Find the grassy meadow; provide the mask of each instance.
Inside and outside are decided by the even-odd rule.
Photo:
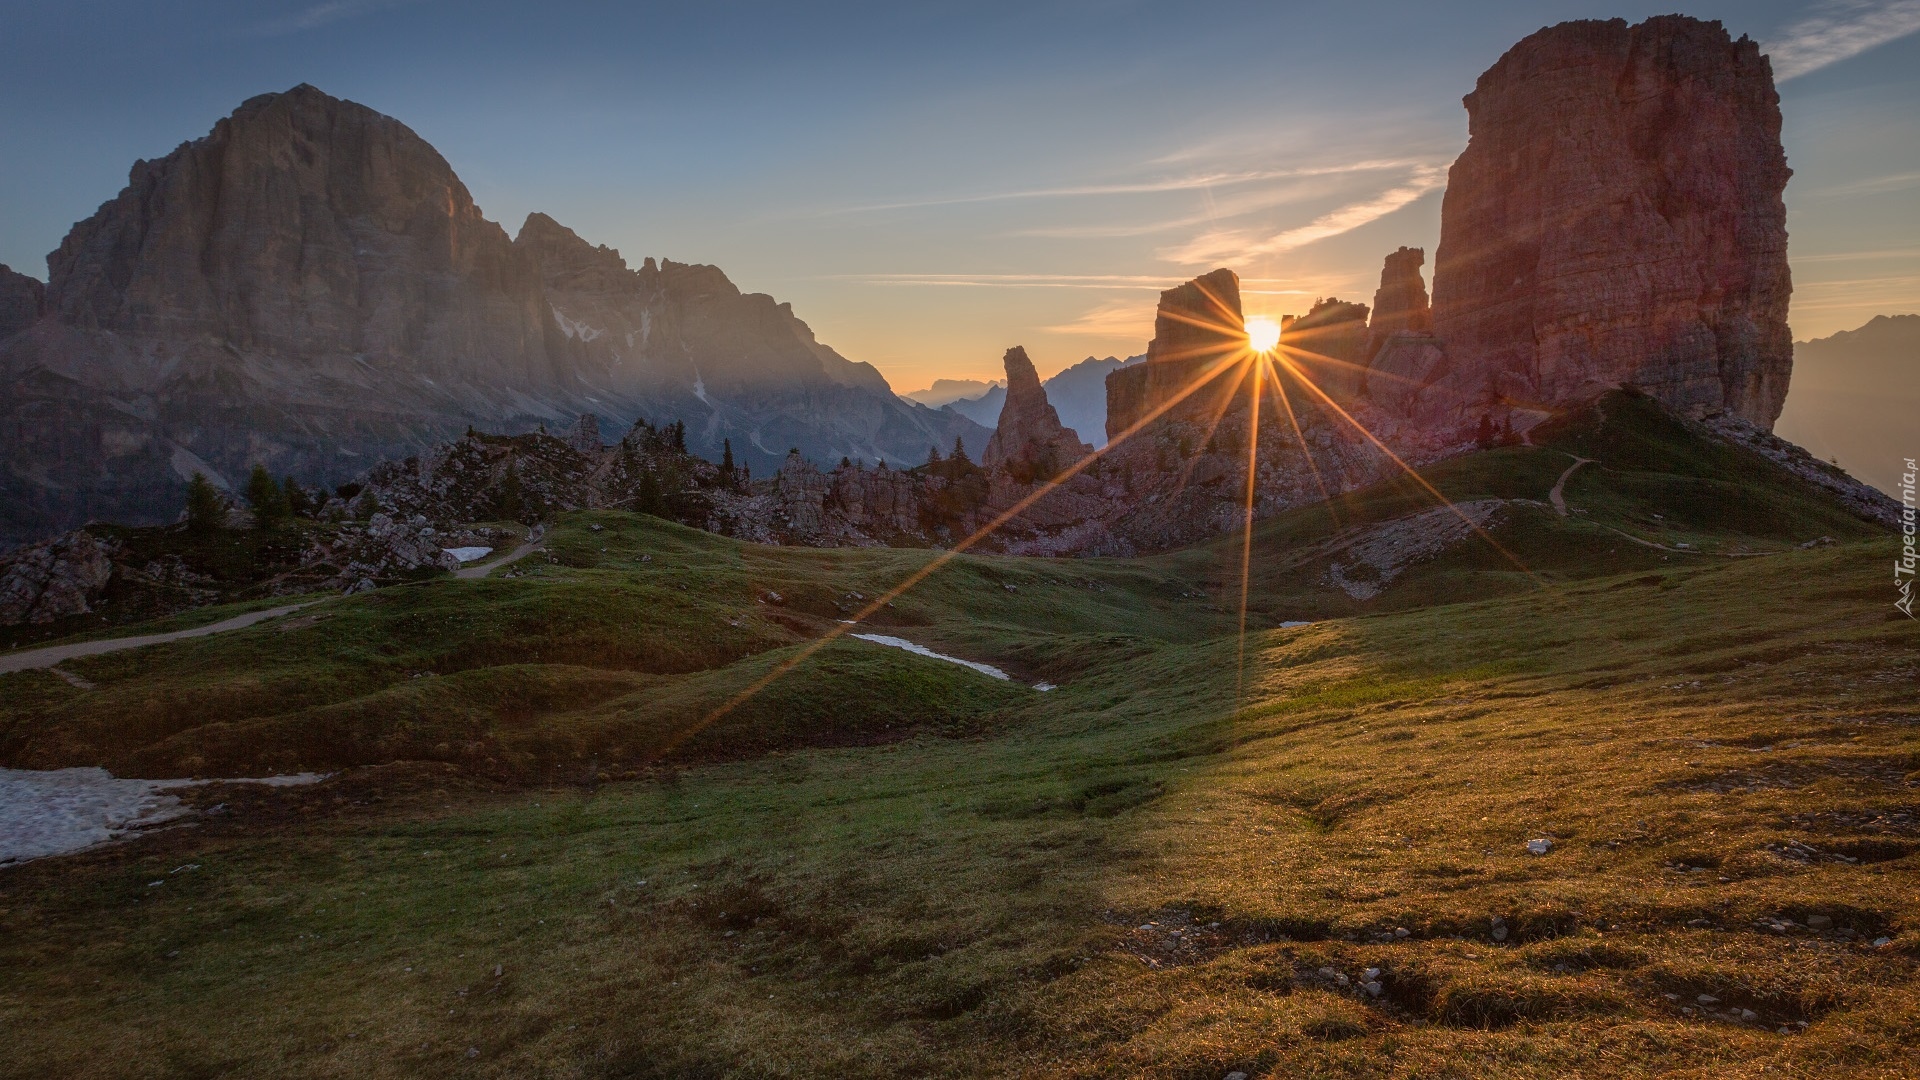
[[[862,627],[1007,669],[1013,681],[843,637],[710,724],[711,713],[937,553],[756,548],[632,514],[575,513],[510,578],[429,581],[336,600],[249,630],[69,663],[94,691],[38,671],[0,677],[0,763],[19,768],[103,764],[119,775],[238,775],[321,768],[337,775],[308,789],[211,785],[188,796],[208,814],[128,843],[0,870],[0,1076],[195,1077],[1219,1077],[1908,1076],[1920,1051],[1920,630],[1891,609],[1890,541],[1738,459],[1632,457],[1660,434],[1643,423],[1566,485],[1579,516],[1517,512],[1494,534],[1535,576],[1471,544],[1414,568],[1371,605],[1324,584],[1329,542],[1413,497],[1395,484],[1268,522],[1257,535],[1248,636],[1238,636],[1238,540],[1137,560],[953,559]],[[1452,498],[1542,497],[1570,460],[1552,443],[1473,455],[1429,474]],[[1737,481],[1807,519],[1752,514],[1710,493]]]

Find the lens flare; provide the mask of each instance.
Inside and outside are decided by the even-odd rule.
[[[1253,352],[1263,354],[1271,353],[1280,344],[1281,328],[1273,319],[1262,316],[1254,316],[1245,319],[1245,329],[1249,347]]]

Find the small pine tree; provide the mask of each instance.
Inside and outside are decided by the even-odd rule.
[[[263,465],[256,464],[252,470],[246,490],[246,498],[255,518],[256,527],[271,528],[282,524],[290,514],[287,496]]]
[[[1503,419],[1500,440],[1500,444],[1504,446],[1517,445],[1519,441],[1513,430],[1511,414],[1509,412]]]
[[[521,483],[517,468],[517,460],[510,459],[496,495],[496,514],[499,519],[506,520],[519,521],[525,512],[526,506]]]
[[[647,469],[641,473],[635,500],[635,508],[638,512],[663,517],[663,501],[660,483],[653,470]]]
[[[839,468],[844,469],[848,469],[852,468],[852,463],[849,457],[843,455]]]
[[[954,443],[951,459],[964,464],[972,464],[964,445],[963,437],[957,436]]]
[[[729,439],[723,439],[723,459],[720,467],[723,481],[729,483],[733,480],[735,469],[735,464]]]
[[[674,450],[684,453],[687,449],[685,435],[685,422],[677,420],[671,426],[671,444]]]
[[[937,445],[930,447],[927,463],[930,466],[940,464],[943,460]]]
[[[295,478],[289,475],[281,482],[289,512],[293,517],[311,517],[318,507],[314,498],[296,482]],[[321,498],[324,498],[324,489],[320,489]]]
[[[227,511],[227,501],[204,474],[196,471],[189,480],[186,504],[186,522],[189,530],[198,533],[207,533],[224,525]]]
[[[1478,447],[1485,449],[1492,447],[1495,441],[1495,430],[1490,415],[1484,413],[1480,419],[1475,441]]]

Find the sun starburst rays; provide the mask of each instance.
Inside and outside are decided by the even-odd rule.
[[[1285,385],[1290,375],[1325,409],[1342,419],[1443,506],[1461,518],[1487,544],[1544,588],[1545,583],[1320,387],[1301,361],[1368,370],[1277,338],[1270,349],[1255,348],[1239,312],[1200,282],[1195,283],[1207,304],[1220,318],[1177,311],[1161,311],[1160,317],[1210,332],[1219,339],[1156,352],[1153,362],[1206,360],[1183,384],[1099,448],[1043,482],[979,528],[867,603],[849,619],[830,627],[673,738],[656,755],[663,758],[911,590],[958,556],[1008,525],[1044,497],[1062,486],[1206,387],[1218,386],[1218,396],[1202,410],[1210,444],[1245,386],[1247,393],[1247,469],[1243,494],[1236,663],[1236,699],[1244,693],[1246,680],[1247,626],[1250,617],[1253,532],[1259,504],[1260,427],[1261,401],[1269,380],[1317,489],[1337,522],[1331,494]],[[1190,452],[1174,492],[1183,491],[1205,446]]]

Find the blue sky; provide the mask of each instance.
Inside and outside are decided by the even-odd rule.
[[[1006,345],[1025,343],[1044,375],[1085,356],[1142,350],[1157,290],[1221,264],[1248,278],[1249,308],[1299,312],[1318,294],[1370,300],[1382,254],[1402,244],[1435,247],[1443,170],[1466,142],[1462,96],[1513,41],[1561,19],[1664,14],[1672,3],[1169,3],[1126,0],[900,3],[455,3],[444,0],[297,0],[291,3],[97,0],[0,3],[0,261],[37,276],[67,228],[120,190],[130,163],[199,136],[246,97],[306,82],[396,116],[441,149],[489,215],[513,230],[534,209],[626,254],[716,263],[744,288],[787,299],[829,345],[878,366],[904,392],[943,376],[993,376]],[[1782,79],[1797,338],[1822,335],[1920,305],[1920,0],[1750,0],[1687,5],[1767,44]]]

